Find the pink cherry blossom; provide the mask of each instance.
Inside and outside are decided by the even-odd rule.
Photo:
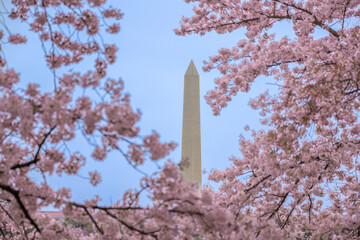
[[[115,9],[107,9],[102,12],[102,13],[105,18],[117,18],[115,19],[120,20],[123,16],[123,14],[119,11],[121,10]]]
[[[109,45],[105,46],[105,51],[104,53],[108,62],[111,64],[113,64],[116,60],[116,55],[115,55],[118,49],[115,45]]]
[[[148,149],[150,153],[151,157],[152,160],[156,160],[155,161],[165,157],[165,156],[169,154],[170,151],[174,149],[177,145],[176,143],[172,142],[171,142],[167,144],[162,144],[159,140],[159,134],[155,132],[153,132],[153,134],[144,138],[143,143],[144,147]]]
[[[134,144],[132,144],[129,146],[130,150],[129,152],[130,158],[130,159],[136,163],[137,164],[143,164],[144,162],[144,153],[141,149],[141,147]]]
[[[99,7],[107,2],[105,1],[107,0],[88,0],[89,5],[93,7]]]
[[[73,152],[68,146],[75,137],[81,137],[89,144],[94,160],[105,161],[115,153],[120,154],[130,166],[136,169],[147,161],[152,163],[166,157],[177,145],[173,142],[162,142],[158,132],[143,137],[138,124],[142,113],[132,108],[129,94],[124,93],[124,80],[113,80],[107,73],[108,64],[115,64],[118,46],[103,42],[102,34],[117,33],[122,14],[118,9],[109,8],[103,0],[56,0],[34,1],[11,1],[12,10],[2,17],[18,19],[33,32],[37,33],[49,68],[53,73],[53,91],[42,91],[35,78],[23,89],[16,83],[23,81],[16,69],[8,68],[2,57],[0,73],[0,203],[0,237],[18,239],[249,239],[291,239],[308,236],[314,239],[358,239],[360,222],[359,183],[359,86],[359,27],[356,21],[359,17],[359,1],[351,1],[235,0],[185,0],[193,5],[194,16],[183,18],[180,28],[174,31],[180,35],[195,33],[203,35],[213,30],[222,35],[244,27],[246,34],[233,48],[221,48],[216,56],[210,57],[203,68],[206,72],[216,68],[221,75],[215,80],[216,87],[204,97],[216,115],[229,106],[239,92],[247,93],[261,76],[271,77],[279,88],[276,93],[266,91],[250,101],[250,106],[258,111],[267,130],[251,130],[250,139],[242,137],[240,141],[241,156],[231,158],[231,166],[224,170],[213,170],[210,175],[210,180],[221,183],[218,191],[206,186],[201,190],[182,179],[178,166],[169,160],[158,171],[150,175],[144,175],[137,188],[129,189],[112,205],[102,204],[100,196],[80,202],[72,201],[70,189],[62,187],[55,190],[46,183],[49,175],[77,175],[89,160],[80,148]],[[51,219],[38,211],[50,205],[58,209],[67,217],[77,221],[91,224],[93,231],[89,234]],[[0,37],[14,44],[26,43],[26,36],[0,31]],[[283,32],[273,33],[274,24],[281,21],[289,25],[293,35],[285,36]],[[85,60],[94,61],[85,72],[68,71]],[[100,174],[93,168],[89,173],[90,183],[95,186],[101,181]],[[152,203],[146,206],[139,205],[145,193]],[[31,177],[34,171],[42,175],[42,179],[36,181]],[[103,26],[115,26],[108,33]],[[321,30],[327,34],[317,36],[316,31]],[[91,91],[97,91],[99,98],[95,99]],[[79,96],[77,89],[83,90],[83,94]],[[8,46],[2,43],[2,50]]]
[[[105,30],[108,32],[114,34],[118,33],[120,30],[120,26],[118,24],[114,24],[110,26]]]
[[[27,38],[26,37],[19,34],[14,34],[12,35],[11,35],[8,37],[8,41],[13,44],[23,44],[27,42]]]
[[[243,29],[247,32],[234,48],[220,48],[217,55],[210,57],[203,67],[204,71],[218,70],[220,75],[215,81],[216,87],[208,92],[205,98],[215,115],[219,115],[222,108],[230,107],[232,98],[239,92],[248,92],[253,82],[260,81],[261,76],[271,77],[279,87],[277,93],[264,92],[248,104],[254,109],[259,110],[261,121],[269,130],[252,131],[252,139],[242,138],[240,142],[241,156],[231,158],[233,166],[222,171],[213,171],[210,176],[211,180],[222,183],[219,192],[223,196],[220,201],[237,215],[243,215],[248,211],[248,215],[256,218],[258,222],[276,224],[282,236],[276,239],[292,239],[310,234],[312,239],[355,239],[359,237],[360,202],[354,199],[359,197],[359,188],[353,188],[354,184],[360,185],[357,177],[359,173],[358,149],[359,139],[359,89],[357,85],[359,81],[359,23],[350,25],[346,23],[359,18],[359,1],[276,0],[262,1],[251,0],[241,1],[229,1],[185,0],[195,4],[193,17],[183,17],[180,28],[175,30],[177,35],[198,34],[202,35],[212,31],[222,34],[230,33],[238,29]],[[274,25],[279,22],[289,25],[288,32],[278,31]],[[318,32],[325,33],[319,36]],[[290,32],[294,33],[292,38]]]
[[[101,181],[101,177],[99,173],[96,171],[92,172],[89,172],[90,177],[90,181],[93,186],[94,186],[98,185]]]

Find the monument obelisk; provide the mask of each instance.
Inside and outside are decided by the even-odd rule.
[[[199,81],[199,75],[193,61],[191,60],[184,77],[184,92],[183,115],[182,138],[182,152],[181,161],[180,165],[182,169],[182,174],[185,181],[192,183],[200,187],[202,182],[201,175],[201,149],[200,114],[200,104]]]

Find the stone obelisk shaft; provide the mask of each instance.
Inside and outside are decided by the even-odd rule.
[[[184,79],[184,94],[183,117],[182,140],[182,153],[181,160],[182,174],[185,181],[193,183],[201,187],[201,147],[200,114],[200,104],[199,81],[199,75],[193,61],[191,61],[185,74]]]

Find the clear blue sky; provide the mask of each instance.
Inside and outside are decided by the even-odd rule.
[[[250,93],[237,95],[226,109],[222,111],[220,116],[215,117],[203,97],[214,85],[214,79],[220,74],[215,71],[208,73],[202,71],[202,61],[215,54],[222,47],[233,47],[239,40],[244,38],[244,30],[235,31],[231,34],[219,35],[211,33],[202,37],[195,35],[181,37],[174,34],[173,29],[178,27],[181,17],[192,15],[192,6],[187,4],[182,0],[156,0],[120,1],[112,0],[112,4],[120,8],[125,15],[122,21],[120,34],[109,40],[119,46],[118,59],[107,74],[113,78],[121,77],[125,82],[125,90],[131,94],[132,107],[140,109],[143,115],[139,125],[143,135],[148,134],[154,129],[160,134],[163,141],[174,141],[180,144],[177,148],[169,157],[172,161],[179,162],[181,154],[181,145],[183,90],[183,77],[189,63],[192,58],[200,74],[202,161],[203,168],[208,172],[212,169],[223,169],[230,165],[228,160],[231,155],[240,156],[238,140],[241,133],[248,137],[243,128],[247,123],[252,128],[258,129],[262,127],[259,123],[259,115],[248,106],[249,99],[269,88],[275,90],[274,86],[265,84],[271,80],[261,79],[255,84],[253,89]],[[101,172],[103,180],[101,184],[94,188],[85,180],[79,177],[52,178],[50,182],[55,188],[62,186],[72,187],[73,193],[73,199],[78,201],[97,195],[101,196],[105,203],[121,198],[124,189],[137,186],[140,175],[129,168],[124,160],[119,155],[113,154],[103,163],[89,162],[81,175],[87,175],[87,170],[96,169]],[[35,80],[45,88],[53,86],[50,72],[45,68],[40,44],[35,39],[29,38],[29,44],[21,47],[11,48],[6,52],[9,65],[20,71],[23,83]],[[77,149],[86,151],[87,145],[78,141]],[[10,26],[14,33],[25,30],[13,24]],[[155,167],[151,164],[142,168],[149,172]],[[206,173],[203,177],[203,183],[208,184]]]

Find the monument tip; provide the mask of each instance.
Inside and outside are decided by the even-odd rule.
[[[185,76],[199,76],[198,72],[192,59],[186,71]]]

